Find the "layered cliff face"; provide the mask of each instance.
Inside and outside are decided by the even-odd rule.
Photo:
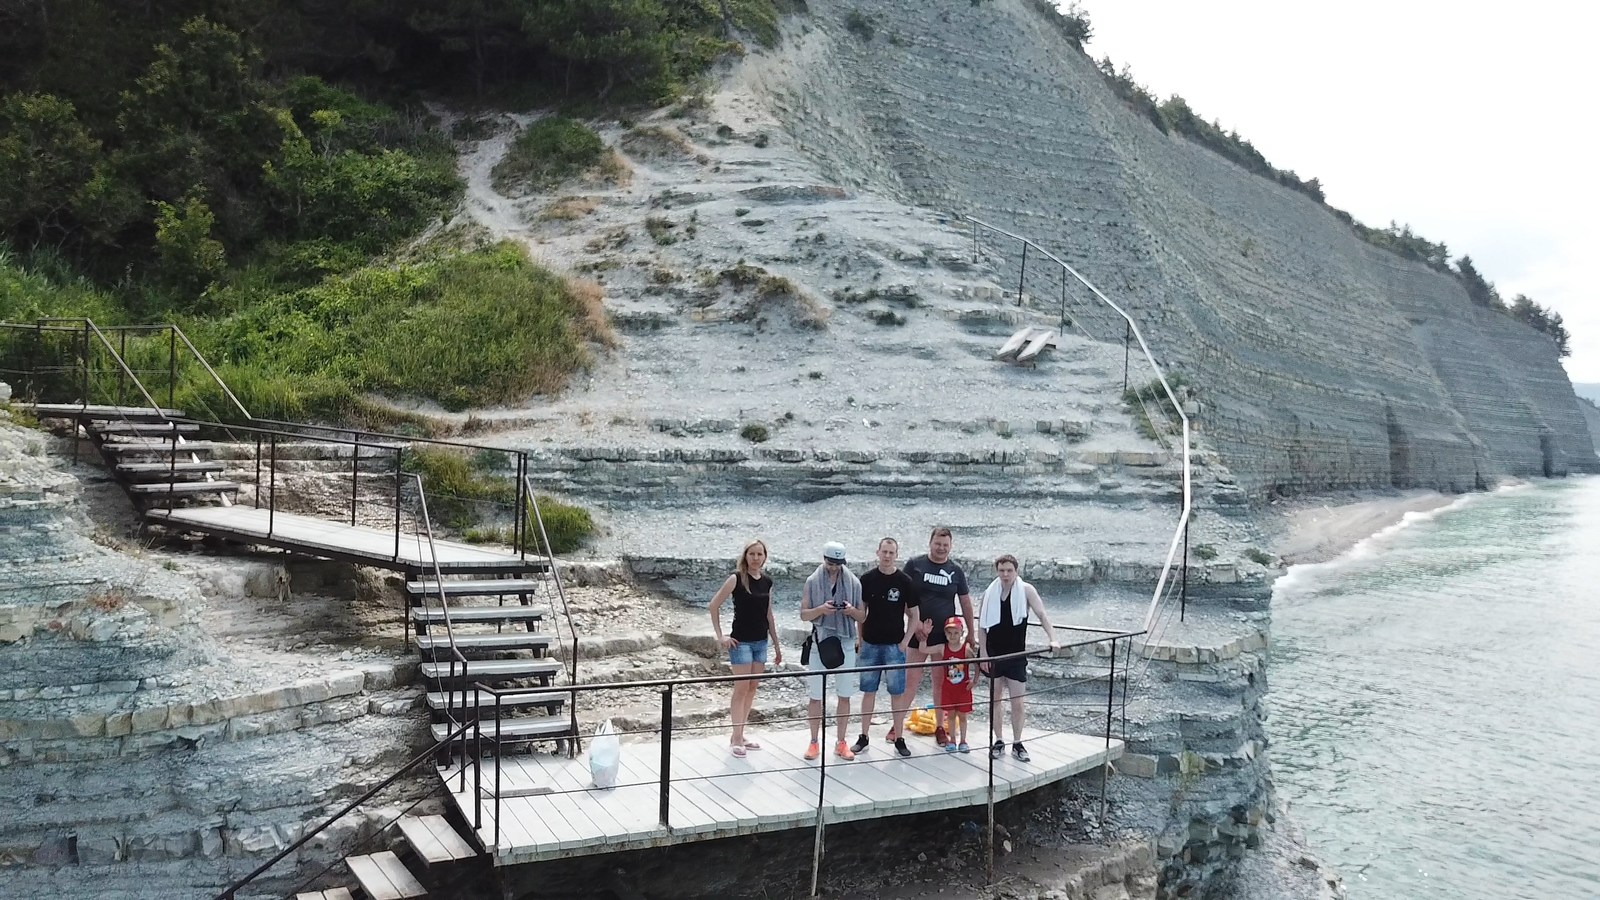
[[[915,0],[815,0],[777,53],[748,62],[743,73],[827,174],[844,183],[950,212],[969,212],[1050,248],[1136,314],[1163,363],[1198,383],[1207,401],[1206,429],[1243,487],[1252,494],[1391,485],[1466,490],[1502,475],[1555,475],[1600,468],[1574,395],[1549,339],[1505,317],[1473,306],[1455,280],[1365,244],[1326,209],[1304,196],[1262,179],[1179,137],[1163,134],[1110,93],[1089,58],[1069,44],[1031,0],[926,3]],[[1096,337],[1121,339],[1122,328],[1085,297],[1072,297],[1072,316]],[[1026,289],[1048,295],[1047,273],[1037,265]],[[846,25],[852,16],[871,18],[875,33]]]

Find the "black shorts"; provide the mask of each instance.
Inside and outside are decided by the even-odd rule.
[[[1019,657],[1013,659],[1003,660],[990,663],[990,672],[991,678],[1006,678],[1024,684],[1027,680],[1027,657]]]

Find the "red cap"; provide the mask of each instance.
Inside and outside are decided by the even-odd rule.
[[[944,624],[944,628],[948,629],[953,627],[964,630],[964,620],[959,616],[952,616],[948,618]]]

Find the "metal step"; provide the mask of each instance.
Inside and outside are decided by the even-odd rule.
[[[469,660],[465,663],[456,662],[454,677],[458,679],[473,679],[483,681],[499,681],[530,678],[542,678],[551,677],[561,670],[561,662],[548,658],[534,659],[486,660]],[[421,675],[427,679],[451,679],[451,668],[448,662],[425,662],[420,665]]]
[[[483,738],[493,740],[497,738],[507,740],[531,739],[570,736],[572,723],[564,717],[525,717],[513,719],[502,719],[497,730],[496,723],[491,720],[481,722]],[[431,730],[436,742],[444,741],[454,730],[447,722],[431,725]],[[474,736],[474,731],[469,729],[466,734],[469,744]]]
[[[542,607],[524,606],[519,604],[495,607],[450,607],[450,620],[453,625],[466,624],[490,624],[540,622],[546,614]],[[445,621],[443,610],[435,608],[415,607],[410,610],[413,621],[421,625],[443,625]]]
[[[423,596],[438,597],[441,584],[446,597],[488,596],[499,596],[538,593],[546,582],[530,579],[472,579],[436,581],[432,579],[406,581],[405,588],[408,595],[415,597]],[[540,567],[541,571],[549,569],[546,563],[529,563],[530,567]]]
[[[345,862],[360,883],[362,889],[370,900],[401,900],[426,896],[427,891],[392,851],[382,851],[371,855],[347,857]]]
[[[149,436],[199,433],[200,429],[199,425],[161,422],[112,422],[92,421],[86,427],[99,435],[126,435]]]
[[[115,406],[92,404],[86,406],[81,404],[40,403],[36,404],[18,404],[21,408],[31,411],[37,418],[84,418],[108,421],[126,420],[131,421],[160,421],[167,418],[183,418],[186,414],[181,410],[160,408]]]
[[[413,852],[429,866],[474,858],[481,854],[441,815],[416,816],[403,815],[397,822]]]
[[[184,475],[191,474],[220,473],[227,469],[225,462],[215,461],[179,462],[174,464],[158,462],[146,463],[118,463],[114,470],[117,474],[133,479],[157,478],[170,474]]]
[[[103,451],[122,455],[146,454],[151,455],[170,456],[174,452],[171,441],[147,439],[129,439],[106,442],[100,446]],[[201,455],[224,445],[216,442],[202,441],[188,441],[178,446],[176,451],[180,454],[196,453]]]
[[[126,488],[130,494],[141,496],[161,496],[169,493],[189,496],[213,493],[235,493],[243,489],[242,485],[233,482],[219,481],[186,481],[184,482],[158,482],[129,484]]]
[[[502,633],[480,634],[454,634],[454,645],[464,653],[509,651],[525,649],[546,650],[554,640],[554,636],[547,633],[520,631],[511,631]],[[418,636],[416,640],[420,650],[437,654],[447,653],[451,642],[448,636],[443,634]],[[452,625],[457,622],[452,609]]]
[[[430,692],[426,694],[427,705],[432,709],[442,711],[449,709],[462,710],[464,701],[468,710],[480,706],[491,714],[494,703],[494,695],[485,691]],[[500,696],[500,707],[503,712],[529,707],[537,707],[563,704],[568,696],[564,693],[556,691],[530,691],[503,692]]]

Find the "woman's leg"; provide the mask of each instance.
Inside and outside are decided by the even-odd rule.
[[[754,680],[734,682],[730,711],[733,724],[731,743],[736,746],[742,746],[745,742],[745,728],[753,702],[758,682]],[[749,675],[757,673],[765,666],[761,663],[731,666],[735,675]]]

